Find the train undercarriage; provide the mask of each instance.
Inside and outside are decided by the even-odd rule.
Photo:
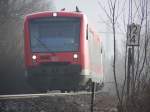
[[[26,74],[26,78],[30,86],[34,89],[39,92],[44,92],[54,90],[60,90],[61,92],[65,92],[65,91],[69,92],[72,91],[77,92],[75,91],[80,91],[84,90],[89,91],[91,90],[91,85],[92,81],[89,75],[81,75],[81,69],[80,65],[64,65],[66,66],[61,65],[57,65],[53,66],[49,65],[43,65],[45,66],[41,66],[33,68],[28,69]],[[96,90],[100,90],[103,86],[103,84],[97,83],[96,84]]]

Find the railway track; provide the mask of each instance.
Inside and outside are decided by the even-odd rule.
[[[51,92],[39,94],[23,94],[9,95],[0,95],[0,100],[3,99],[24,99],[33,98],[37,98],[49,96],[68,96],[83,95],[89,95],[92,93],[90,92],[83,91],[81,92],[75,92],[65,93],[55,92]],[[100,93],[102,92],[97,92],[94,94]]]
[[[93,103],[91,101],[91,92],[81,91],[83,92],[75,92],[65,93],[55,92],[51,92],[40,94],[25,94],[7,95],[0,95],[0,112],[8,112],[12,111],[17,112],[56,112],[91,112],[92,108],[94,111],[94,112],[98,112],[106,108],[106,105],[110,107],[114,107],[116,103],[114,98],[110,97],[107,92],[103,92],[101,91],[95,92],[95,99]],[[113,106],[112,104],[113,102]]]

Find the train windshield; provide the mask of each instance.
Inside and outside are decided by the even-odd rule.
[[[60,52],[73,51],[77,51],[79,50],[80,30],[80,18],[74,18],[68,17],[70,18],[64,17],[48,17],[50,18],[45,18],[35,19],[31,20],[29,24],[30,30],[31,46],[32,52]]]

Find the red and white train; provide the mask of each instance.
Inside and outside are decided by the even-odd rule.
[[[102,58],[101,38],[97,34],[97,33],[92,30],[88,24],[86,15],[81,12],[67,12],[63,11],[57,12],[45,11],[47,12],[42,12],[30,14],[25,17],[24,26],[24,43],[25,47],[24,48],[25,60],[27,80],[31,86],[40,91],[51,90],[57,90],[66,91],[75,90],[75,91],[88,89],[91,81],[98,83],[96,84],[101,86],[103,82]]]

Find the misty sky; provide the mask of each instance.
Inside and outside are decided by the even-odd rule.
[[[99,12],[98,9],[99,11],[99,7],[97,3],[97,0],[54,0],[55,6],[56,4],[57,11],[58,11],[63,8],[66,8],[66,11],[75,11],[75,7],[78,6],[80,10],[84,12],[88,17],[89,21],[91,21],[92,24],[97,25],[98,20],[99,20],[98,16]]]

